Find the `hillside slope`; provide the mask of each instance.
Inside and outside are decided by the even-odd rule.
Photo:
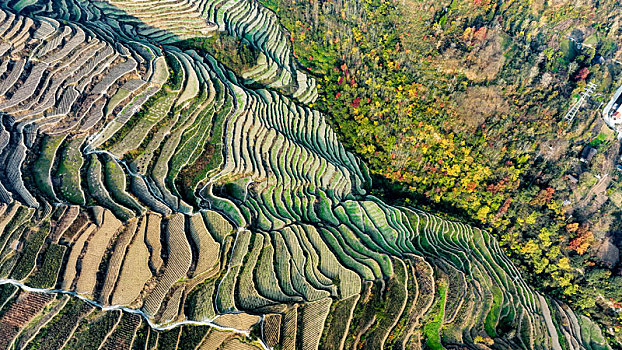
[[[2,282],[0,326],[7,329],[3,344],[20,348],[103,347],[215,348],[278,347],[285,349],[346,348],[438,348],[463,345],[469,348],[608,349],[598,327],[560,303],[532,291],[492,237],[482,230],[411,208],[389,206],[366,192],[371,181],[366,166],[341,145],[322,114],[306,105],[317,97],[314,80],[297,69],[287,37],[274,14],[252,1],[19,1],[0,4],[0,71],[0,165],[0,276]],[[240,73],[224,66],[202,47],[189,45],[187,40],[213,35],[219,30],[252,46],[257,66]]]

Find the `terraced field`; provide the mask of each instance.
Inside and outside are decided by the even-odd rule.
[[[286,349],[352,349],[456,348],[608,349],[599,328],[561,303],[533,292],[487,232],[411,208],[393,207],[365,193],[371,181],[366,166],[340,144],[322,114],[307,106],[317,95],[314,79],[297,69],[287,36],[275,15],[251,0],[109,0],[11,0],[0,3],[0,292],[1,348],[227,349],[277,348]],[[180,40],[209,35],[220,30],[247,42],[259,53],[255,68],[242,72],[233,71],[202,50],[180,50]]]

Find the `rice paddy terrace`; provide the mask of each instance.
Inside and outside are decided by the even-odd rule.
[[[251,0],[10,0],[0,2],[0,334],[0,348],[27,349],[242,349],[265,348],[296,349],[408,349],[412,348],[527,349],[609,349],[597,325],[560,303],[530,289],[495,240],[482,230],[411,208],[392,207],[365,193],[370,181],[365,165],[339,143],[322,114],[307,106],[318,96],[314,79],[297,68],[287,36],[275,15]],[[257,54],[254,68],[236,72],[201,50],[184,49],[178,44],[192,38],[208,37],[220,31],[250,44]]]

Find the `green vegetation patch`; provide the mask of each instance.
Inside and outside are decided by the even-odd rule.
[[[402,311],[401,308],[406,303],[407,295],[406,287],[404,283],[406,278],[406,271],[402,262],[394,259],[394,269],[395,273],[386,283],[387,290],[384,297],[385,299],[391,301],[385,303],[383,310],[376,313],[376,321],[374,325],[366,334],[366,339],[362,347],[373,349],[382,347],[385,336],[391,331],[393,326],[400,316]]]
[[[169,79],[165,86],[169,87],[172,90],[177,91],[181,89],[183,84],[184,76],[184,72],[180,62],[175,56],[165,51],[165,57],[167,65],[170,69],[169,72]]]
[[[140,204],[126,192],[126,175],[121,165],[109,156],[106,154],[104,166],[104,174],[105,184],[110,193],[113,198],[124,206],[138,212],[142,211]]]
[[[65,246],[52,243],[47,248],[42,265],[28,281],[28,285],[38,288],[54,288],[61,266],[65,252],[67,248]]]
[[[111,332],[119,319],[121,311],[113,311],[98,312],[91,320],[91,317],[83,319],[75,332],[64,348],[68,350],[97,349],[105,339],[109,332]]]
[[[52,136],[46,135],[43,140],[41,151],[37,159],[32,166],[33,177],[38,189],[40,189],[43,193],[51,198],[55,198],[55,195],[50,177],[55,157],[58,150],[66,135],[56,135]]]
[[[182,327],[181,335],[179,342],[181,348],[194,349],[199,345],[207,333],[211,328],[210,326],[204,326],[200,325],[198,326],[188,325]]]
[[[177,346],[181,329],[181,327],[175,327],[175,328],[161,332],[159,332],[158,345],[158,349],[170,349],[172,350],[177,349]]]
[[[0,309],[15,292],[17,289],[17,287],[11,284],[7,283],[8,284],[4,284],[0,285]]]
[[[347,331],[346,325],[347,326],[354,308],[357,306],[359,296],[355,295],[343,300],[337,301],[331,304],[331,309],[328,315],[320,342],[319,348],[324,349],[339,349],[340,342]]]
[[[440,350],[444,349],[441,342],[440,335],[445,309],[445,301],[447,289],[446,281],[440,281],[438,284],[437,295],[438,297],[437,302],[433,308],[434,312],[433,317],[425,324],[423,329],[426,339],[426,345],[433,350]]]
[[[608,136],[604,133],[602,132],[598,134],[597,138],[593,139],[589,144],[589,146],[596,148],[597,148],[607,141]]]
[[[58,169],[55,176],[59,183],[57,192],[71,203],[81,205],[85,205],[85,198],[81,188],[81,169],[84,163],[84,159],[81,152],[81,147],[85,139],[85,136],[79,136],[64,142],[64,146],[62,152],[62,156],[59,163]]]
[[[34,267],[37,256],[44,242],[45,238],[48,234],[50,229],[50,224],[47,220],[41,227],[31,228],[26,241],[26,245],[15,268],[11,274],[11,278],[17,280],[21,280],[27,277]]]
[[[493,302],[492,306],[490,310],[485,319],[485,325],[484,323],[485,330],[488,335],[493,338],[497,336],[496,328],[500,315],[503,298],[502,292],[497,286],[492,286]]]
[[[73,331],[75,325],[80,318],[93,308],[91,305],[77,298],[71,298],[63,308],[50,322],[46,324],[28,344],[26,349],[30,350],[45,349],[60,349],[70,336]]]
[[[102,145],[102,149],[109,149],[121,142],[137,128],[140,127],[139,131],[145,128],[149,128],[149,132],[147,132],[147,138],[142,142],[144,143],[149,141],[149,136],[152,130],[152,126],[157,123],[162,121],[169,111],[177,95],[175,92],[171,92],[165,87],[149,98],[141,107],[140,111],[134,113],[126,123],[110,138]]]
[[[145,349],[148,342],[150,330],[150,328],[147,322],[143,322],[136,332],[132,344],[132,350],[143,350]]]
[[[239,74],[253,67],[258,58],[258,51],[245,39],[241,40],[224,32],[218,32],[209,37],[198,37],[185,40],[175,43],[176,46],[183,50],[196,50],[200,52],[207,53],[215,58],[219,62],[223,64]]]

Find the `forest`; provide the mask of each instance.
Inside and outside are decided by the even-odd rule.
[[[446,213],[490,230],[531,283],[615,328],[618,338],[622,325],[616,311],[622,298],[622,280],[616,265],[603,262],[596,255],[593,220],[575,213],[563,204],[572,192],[565,178],[576,166],[580,144],[595,141],[601,150],[618,149],[617,142],[585,134],[587,128],[600,114],[595,107],[618,86],[620,67],[612,62],[617,56],[615,21],[602,22],[603,17],[611,19],[615,10],[614,2],[600,2],[576,6],[570,1],[554,6],[517,0],[502,3],[484,0],[432,3],[413,1],[394,2],[389,0],[295,1],[263,0],[263,4],[276,12],[289,32],[296,57],[304,68],[319,78],[319,96],[315,106],[327,114],[344,143],[369,164],[374,177],[373,192],[392,202]],[[596,81],[598,94],[580,120],[569,124],[561,118],[576,100],[588,81]],[[615,215],[620,209],[609,205],[602,212]],[[584,40],[587,45],[576,45]]]

